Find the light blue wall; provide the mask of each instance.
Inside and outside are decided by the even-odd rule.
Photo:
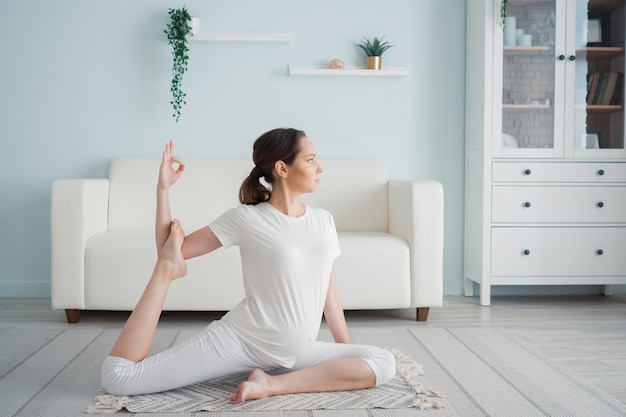
[[[445,191],[445,294],[462,293],[465,64],[465,0],[390,0],[383,2],[364,0],[236,0],[142,1],[102,0],[15,0],[0,2],[0,83],[0,136],[3,159],[0,170],[0,297],[49,296],[49,203],[51,182],[58,178],[106,177],[110,160],[118,156],[158,156],[166,140],[175,138],[180,156],[250,156],[252,142],[261,132],[281,125],[302,128],[316,144],[322,162],[324,157],[378,157],[387,160],[392,179],[434,178],[443,182]],[[189,71],[183,80],[188,102],[178,125],[171,116],[169,89],[171,58],[163,31],[168,20],[167,8],[184,6],[201,19],[202,31],[289,32],[293,38],[291,45],[192,44]],[[362,36],[385,35],[395,46],[385,54],[384,66],[405,66],[412,72],[408,78],[303,78],[287,76],[287,65],[324,65],[334,58],[341,58],[350,66],[361,65],[362,56],[354,45]]]

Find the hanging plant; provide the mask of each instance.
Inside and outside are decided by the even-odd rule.
[[[500,22],[503,27],[504,25],[504,20],[505,20],[507,4],[508,0],[501,0],[500,7]]]
[[[189,23],[191,18],[185,7],[178,9],[169,9],[170,22],[164,31],[167,35],[169,45],[172,46],[172,54],[173,58],[171,87],[172,99],[170,103],[173,107],[174,112],[173,117],[178,121],[180,117],[182,105],[187,105],[185,100],[186,94],[182,90],[182,82],[184,73],[186,72],[189,58],[188,53],[189,49],[187,45],[187,35],[192,34],[192,29]]]

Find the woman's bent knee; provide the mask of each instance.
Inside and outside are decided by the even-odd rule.
[[[133,389],[136,390],[137,386],[130,381],[124,371],[126,367],[134,365],[135,362],[122,358],[113,356],[108,356],[103,363],[101,371],[101,382],[102,386],[109,394],[118,395],[134,395]]]
[[[364,358],[372,369],[376,377],[376,386],[384,384],[391,380],[396,375],[396,363],[394,355],[390,352],[382,348],[372,347],[371,350],[371,356]]]

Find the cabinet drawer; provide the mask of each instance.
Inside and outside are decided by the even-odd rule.
[[[579,187],[573,186],[553,187],[547,186],[493,186],[492,191],[492,221],[496,223],[522,222],[533,223],[577,223],[581,222],[598,223],[619,223],[626,222],[626,187],[612,186]]]
[[[626,240],[626,228],[492,228],[492,239],[491,267],[493,276],[613,276],[626,275],[626,259],[623,253]]]
[[[492,180],[495,182],[596,182],[601,183],[626,182],[626,163],[619,163],[615,162],[607,163],[595,162],[589,163],[549,162],[494,162],[492,168]]]

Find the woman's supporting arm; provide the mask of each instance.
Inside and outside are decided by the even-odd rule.
[[[182,252],[184,259],[189,259],[212,252],[222,246],[221,243],[209,226],[206,226],[186,236],[182,248]]]
[[[350,343],[350,339],[345,318],[343,307],[336,287],[335,269],[334,265],[331,271],[329,284],[324,309],[324,317],[336,343]]]

